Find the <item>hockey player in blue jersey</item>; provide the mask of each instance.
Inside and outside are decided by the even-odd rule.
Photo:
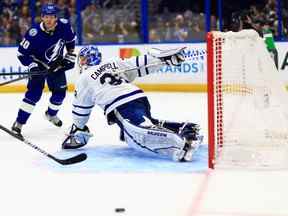
[[[201,144],[203,136],[199,136],[199,127],[197,124],[188,122],[172,122],[156,119],[151,116],[149,102],[144,92],[131,82],[136,78],[148,75],[159,69],[163,64],[178,65],[185,59],[182,54],[183,48],[178,48],[164,51],[157,49],[153,49],[146,55],[134,57],[127,59],[115,59],[101,63],[101,54],[96,46],[88,46],[82,48],[79,53],[78,59],[81,76],[77,80],[72,112],[73,118],[73,124],[70,129],[69,134],[62,144],[62,149],[70,149],[79,148],[87,144],[91,135],[87,123],[91,112],[94,105],[98,105],[103,109],[109,124],[116,123],[120,128],[120,139],[125,142],[130,146],[142,152],[172,159],[176,161],[191,161],[193,154]]]
[[[75,67],[76,54],[74,54],[75,42],[75,35],[67,19],[58,19],[57,16],[58,8],[53,3],[43,4],[41,10],[41,23],[33,25],[26,33],[21,43],[19,44],[17,57],[23,65],[28,66],[31,75],[28,81],[26,93],[21,105],[15,122],[12,127],[12,131],[20,135],[21,133],[22,126],[25,125],[37,102],[40,100],[46,80],[51,94],[48,107],[45,113],[45,117],[56,126],[61,127],[63,122],[58,118],[57,113],[66,95],[67,84],[65,72]],[[66,48],[66,53],[64,56],[64,48]],[[36,76],[35,73],[39,73]]]

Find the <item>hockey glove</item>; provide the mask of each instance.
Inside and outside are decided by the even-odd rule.
[[[48,73],[53,72],[57,72],[61,67],[62,69],[62,64],[61,66],[63,59],[63,57],[60,57],[51,63],[49,65]]]
[[[76,58],[76,54],[74,53],[66,53],[66,56],[65,54],[63,61],[62,59],[62,63],[61,63],[64,69],[67,70],[73,69],[75,65]]]
[[[82,147],[86,145],[91,137],[93,136],[90,132],[88,127],[85,125],[86,126],[82,129],[78,128],[75,124],[73,124],[70,129],[70,131],[67,137],[62,144],[62,148],[65,149],[74,149]]]
[[[41,71],[37,63],[33,62],[28,66],[29,74],[30,72],[29,77],[30,80],[33,76],[41,75],[40,72]]]

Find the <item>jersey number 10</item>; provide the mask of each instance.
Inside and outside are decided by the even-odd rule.
[[[30,43],[29,41],[24,38],[21,42],[20,45],[25,49],[27,49],[29,47]]]

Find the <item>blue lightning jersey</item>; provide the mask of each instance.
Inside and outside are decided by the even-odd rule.
[[[23,39],[18,48],[18,52],[17,56],[20,61],[23,65],[28,66],[33,62],[37,63],[42,62],[38,65],[49,65],[59,58],[63,56],[64,48],[65,46],[67,50],[74,49],[75,45],[75,38],[76,40],[75,34],[68,20],[64,19],[58,19],[57,24],[53,32],[46,32],[42,22],[31,27],[26,33]]]

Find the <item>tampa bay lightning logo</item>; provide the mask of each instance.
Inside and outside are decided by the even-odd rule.
[[[45,57],[48,62],[51,62],[57,59],[61,53],[62,49],[63,51],[64,45],[64,41],[60,39],[56,44],[54,44],[48,48],[45,52]]]

